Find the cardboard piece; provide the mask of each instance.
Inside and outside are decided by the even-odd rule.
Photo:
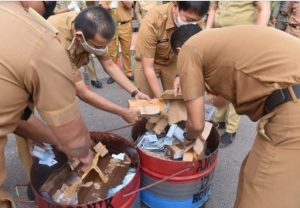
[[[157,123],[152,130],[156,135],[159,135],[166,130],[164,129],[166,128],[168,124],[168,120],[166,116],[162,116],[158,122]]]
[[[206,141],[210,133],[213,126],[213,124],[209,122],[206,122],[205,120],[205,124],[202,134],[202,138]]]
[[[128,104],[130,109],[135,109],[139,110],[142,116],[145,116],[158,115],[162,112],[164,111],[164,103],[162,100],[158,99],[151,99],[150,101],[144,100],[128,100]]]
[[[190,162],[194,160],[194,158],[193,151],[187,151],[189,152],[185,152],[183,155],[183,161]]]
[[[184,149],[182,145],[177,144],[175,145],[170,145],[166,146],[165,153],[168,157],[169,156],[174,159],[178,159],[182,158],[184,153]]]
[[[140,110],[140,114],[143,116],[155,115],[159,115],[160,114],[160,110],[159,106],[154,106],[150,105],[152,106],[148,105],[150,106],[141,106],[139,110]]]
[[[187,119],[187,113],[185,105],[183,100],[173,100],[169,102],[170,104],[170,108],[168,112],[167,111],[168,118],[168,122],[170,125],[176,123],[180,122],[181,121],[186,121]]]
[[[108,150],[106,149],[105,144],[104,146],[101,142],[97,142],[99,143],[92,148],[96,151],[95,152],[99,153],[100,156],[103,157],[107,154],[108,154]]]
[[[193,151],[197,154],[195,155],[199,155],[199,157],[202,153],[204,149],[204,145],[202,141],[200,139],[196,139],[195,143],[193,147]]]
[[[160,97],[161,99],[166,100],[176,100],[174,99],[179,100],[183,100],[183,95],[181,93],[176,96],[175,97],[174,90],[165,90],[161,96]]]

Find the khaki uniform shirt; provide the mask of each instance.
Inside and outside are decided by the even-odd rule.
[[[223,97],[231,102],[235,107],[237,113],[248,115],[254,122],[264,115],[264,105],[266,99],[274,90],[284,88],[295,83],[300,83],[300,55],[299,51],[300,45],[300,41],[283,32],[273,28],[250,25],[248,26],[237,26],[205,30],[190,38],[184,45],[179,53],[178,62],[178,68],[180,72],[182,92],[185,100],[191,100],[204,95],[204,81],[208,85],[212,93]]]
[[[257,17],[257,6],[255,2],[253,1],[221,1],[216,3],[218,3],[218,8],[216,12],[215,19],[215,27],[222,27],[234,25],[236,25],[255,24]]]
[[[0,137],[14,131],[18,124],[25,108],[31,103],[35,105],[43,119],[50,125],[56,126],[60,126],[73,120],[78,115],[79,111],[78,105],[75,94],[75,87],[72,78],[72,72],[70,63],[66,52],[59,42],[54,32],[36,20],[31,15],[27,13],[19,2],[0,2],[0,36],[1,45],[0,56],[0,95],[1,99],[0,104]]]
[[[49,17],[47,21],[52,25],[58,30],[58,37],[60,41],[64,48],[68,51],[69,57],[71,61],[73,71],[73,75],[74,81],[75,83],[82,80],[81,74],[80,73],[79,68],[88,62],[90,54],[89,52],[85,51],[83,47],[80,45],[76,45],[76,41],[73,41],[75,35],[74,20],[76,18],[77,14],[76,12],[69,12],[65,13],[59,14]],[[107,51],[105,54],[101,56],[97,56],[98,60],[101,61],[109,60],[111,58],[110,57]]]
[[[140,26],[136,46],[136,60],[140,62],[142,57],[149,58],[154,58],[154,63],[160,65],[168,65],[173,62],[176,61],[176,57],[171,48],[170,39],[172,34],[176,28],[175,24],[172,17],[172,11],[173,3],[168,3],[154,8],[147,13],[143,19]]]

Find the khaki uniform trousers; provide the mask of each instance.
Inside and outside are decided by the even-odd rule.
[[[8,193],[3,190],[2,189],[2,184],[4,183],[6,176],[5,160],[5,156],[4,151],[7,141],[7,137],[5,136],[0,136],[0,208],[14,208],[16,207],[13,200],[12,196]]]
[[[96,81],[97,81],[97,77],[95,65],[95,61],[92,55],[90,55],[89,60],[86,66],[87,66],[87,71],[89,75],[91,80]]]
[[[176,62],[176,60],[169,65],[165,66],[156,64],[154,69],[157,75],[160,79],[162,84],[163,90],[172,89],[173,89],[173,83],[175,78],[178,73]],[[136,60],[135,67],[134,75],[135,79],[135,84],[140,90],[148,95],[153,98],[154,96],[150,86],[142,68],[142,66],[141,62],[137,61]]]
[[[240,117],[236,112],[234,106],[230,103],[229,105],[223,108],[218,108],[214,115],[214,122],[225,122],[226,127],[225,131],[228,133],[235,133],[237,130],[238,126],[240,122]]]
[[[300,141],[300,99],[297,103],[291,102],[285,103],[277,107],[270,113],[261,118],[258,124],[256,139],[251,150],[243,163],[241,168],[235,208],[300,208],[300,202]]]
[[[130,22],[120,25],[117,26],[117,31],[116,35],[118,35],[118,38],[115,36],[111,42],[108,46],[109,53],[112,58],[113,62],[117,64],[118,54],[118,45],[120,45],[116,42],[119,41],[121,48],[122,54],[121,52],[123,70],[126,76],[128,77],[132,76],[131,61],[131,56],[130,49],[132,37],[132,31],[131,20]]]
[[[275,28],[279,29],[280,30],[285,31],[288,24],[287,21],[287,15],[285,15],[279,14],[277,18],[277,22],[275,24]]]

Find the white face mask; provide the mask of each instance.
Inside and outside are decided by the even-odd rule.
[[[183,20],[179,14],[177,16],[177,21],[175,23],[177,27],[178,27],[185,25],[192,24],[196,24],[198,23],[194,21],[192,22],[188,22]]]
[[[89,45],[85,39],[85,38],[82,34],[83,40],[83,42],[81,42],[82,47],[88,52],[97,56],[100,56],[104,54],[107,50],[107,46],[103,48],[95,48]]]

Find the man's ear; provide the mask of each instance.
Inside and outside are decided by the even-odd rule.
[[[76,39],[81,42],[84,42],[83,37],[83,33],[80,31],[76,31],[75,34]]]
[[[181,49],[181,47],[177,47],[176,49],[177,53],[178,54]]]

